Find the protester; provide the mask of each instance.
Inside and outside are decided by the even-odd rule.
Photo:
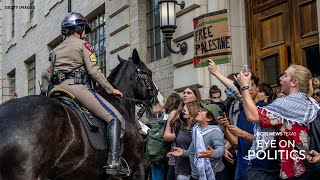
[[[225,167],[222,161],[222,159],[224,152],[224,137],[222,129],[217,124],[217,118],[221,110],[218,105],[212,104],[207,105],[201,102],[201,107],[204,109],[200,109],[196,118],[197,124],[193,128],[192,137],[192,141],[188,150],[186,150],[176,147],[174,152],[169,152],[168,155],[178,156],[189,156],[191,164],[192,170],[192,179],[206,179],[210,180],[214,179],[221,180],[225,179],[226,175],[224,171]]]
[[[161,118],[159,119],[162,120],[167,121],[170,113],[171,112],[177,109],[178,109],[179,105],[180,105],[181,99],[180,95],[176,93],[173,93],[169,95],[164,105],[164,112]],[[159,163],[151,163],[152,171],[152,179],[155,180],[160,180],[167,179],[163,177],[167,177],[168,167],[168,162],[167,158],[165,158]]]
[[[213,85],[212,85],[209,90],[209,95],[211,103],[215,102],[219,102],[223,101],[221,99],[221,90],[217,87],[219,86]]]
[[[226,86],[225,93],[227,98],[226,99],[226,100],[222,102],[225,104],[228,110],[227,115],[233,122],[231,123],[236,124],[237,116],[239,113],[239,101],[241,97],[239,92],[240,88],[238,84],[235,79],[235,77],[237,74],[232,73],[227,76],[228,79],[233,80],[230,82],[233,82],[232,85],[233,90],[231,90],[227,87]],[[234,94],[235,93],[237,94]]]
[[[272,87],[268,84],[264,83],[260,83],[262,84],[259,84],[259,91],[258,93],[259,99],[264,101],[265,102],[270,103],[272,102],[273,92]]]
[[[176,137],[176,133],[178,133],[176,130],[177,126],[176,126],[179,122],[179,115],[185,103],[192,102],[196,102],[200,103],[201,101],[201,96],[199,90],[195,87],[187,87],[183,92],[183,97],[178,109],[171,111],[169,115],[165,130],[164,136],[164,140],[167,142],[172,142],[172,147],[176,146],[175,143]],[[169,159],[168,166],[169,164],[167,180],[175,180],[175,171],[174,173],[175,158],[171,157],[169,157]]]
[[[280,74],[277,78],[277,88],[274,89],[273,97],[272,97],[271,101],[272,103],[275,99],[280,98],[285,96],[286,95],[282,93],[281,90],[280,77],[284,75],[282,74]]]
[[[281,91],[281,87],[278,89],[277,89],[273,95],[272,102],[277,99],[280,98],[287,96],[282,92]]]
[[[312,84],[310,84],[312,77],[311,72],[305,67],[298,65],[290,65],[288,69],[285,71],[284,75],[280,77],[280,84],[282,85],[281,92],[285,94],[285,97],[279,98],[267,106],[257,108],[254,103],[247,88],[250,82],[251,74],[247,76],[240,72],[237,79],[243,90],[242,92],[244,109],[248,120],[254,122],[261,122],[263,127],[274,127],[277,131],[285,133],[281,136],[277,136],[279,141],[285,141],[286,143],[293,142],[296,144],[301,144],[305,149],[309,149],[309,139],[310,137],[308,125],[310,123],[315,119],[320,108],[318,104],[309,96],[312,92]],[[299,158],[294,159],[291,157],[287,157],[285,156],[280,158],[281,164],[280,177],[283,179],[308,179],[309,175],[306,173],[307,169],[303,163]],[[288,146],[279,146],[278,149],[290,154],[294,147]],[[268,148],[269,146],[263,147]]]
[[[195,119],[198,113],[199,108],[199,104],[198,104],[194,102],[190,102],[185,104],[183,109],[179,116],[179,118],[182,122],[181,123],[181,127],[178,134],[177,133],[176,143],[176,147],[179,148],[186,150],[189,148],[192,138],[192,129],[195,123]],[[175,167],[175,171],[177,179],[178,180],[183,180],[190,179],[191,175],[191,169],[190,164],[189,157],[178,157],[176,158]]]
[[[241,97],[240,93],[238,89],[238,85],[234,78],[235,74],[231,74],[226,77],[220,72],[215,64],[216,63],[210,62],[208,67],[211,74],[213,75],[226,86],[226,90],[227,100],[224,102],[226,105],[229,113],[227,113],[230,124],[236,125],[238,120],[238,118],[240,111],[239,106],[241,98]],[[235,151],[236,145],[234,144],[237,144],[236,139],[232,136],[230,136],[230,132],[225,132],[227,139],[225,145],[225,153],[224,158],[228,163],[225,164],[231,169],[227,169],[230,176],[234,176],[235,174],[236,165],[237,163],[235,165],[236,156]],[[229,141],[232,141],[234,145],[232,146]]]
[[[320,103],[320,80],[318,78],[314,78],[312,83],[314,88],[313,93],[313,97],[318,103],[319,105]]]
[[[248,122],[242,105],[242,99],[239,93],[238,97],[240,104],[240,113],[238,117],[236,125],[229,125],[232,123],[225,117],[219,117],[219,123],[223,128],[227,138],[229,140],[233,147],[237,148],[237,163],[235,179],[256,179],[253,177],[259,174],[261,179],[274,179],[274,175],[276,177],[277,161],[270,161],[266,159],[259,159],[249,158],[248,155],[249,150],[252,150],[257,142],[256,132],[263,131],[274,131],[273,128],[262,128],[260,123],[252,123]],[[255,103],[256,105],[262,107],[268,104],[260,100],[258,95],[259,89],[258,85],[259,81],[259,77],[252,76],[249,89],[251,98]],[[216,75],[216,67],[214,63],[210,61],[209,66],[209,70],[212,74]],[[273,136],[268,136],[269,139],[273,139]]]

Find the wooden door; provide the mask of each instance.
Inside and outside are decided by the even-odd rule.
[[[314,75],[320,76],[320,70],[319,47],[319,39],[318,30],[317,13],[316,0],[293,0],[292,4],[293,6],[293,14],[294,12],[293,18],[295,26],[294,27],[294,40],[295,40],[294,44],[296,64],[300,64],[305,66],[309,68]]]
[[[320,62],[319,58],[319,43],[317,21],[317,17],[316,0],[252,0],[247,2],[248,38],[251,70],[260,77],[261,81],[269,84],[273,86],[277,86],[277,82],[279,77],[291,63],[304,65],[312,70],[313,72],[320,71],[315,69],[316,64]]]

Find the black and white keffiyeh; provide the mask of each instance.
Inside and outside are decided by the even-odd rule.
[[[276,99],[275,101],[268,105],[261,108],[274,116],[292,123],[297,123],[303,125],[307,125],[316,119],[318,112],[319,114],[320,107],[318,103],[311,97],[302,92],[298,92],[281,98]]]
[[[207,125],[206,127],[202,128],[201,128],[199,123],[198,123],[194,125],[193,129],[192,138],[194,143],[195,151],[195,159],[194,157],[196,169],[199,179],[200,180],[215,180],[215,175],[209,159],[210,158],[198,158],[199,154],[204,151],[206,151],[206,148],[204,143],[203,136],[204,136],[210,132],[215,129],[221,132],[222,134],[222,131],[220,127],[215,125]]]

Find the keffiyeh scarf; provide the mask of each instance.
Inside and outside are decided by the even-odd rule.
[[[211,162],[210,162],[209,158],[198,158],[200,152],[206,151],[207,150],[204,143],[203,136],[207,134],[212,131],[212,130],[217,129],[222,132],[220,128],[217,126],[212,125],[208,125],[202,129],[199,124],[198,122],[193,128],[193,132],[192,137],[194,141],[195,152],[195,159],[194,157],[195,162],[194,163],[196,167],[199,180],[215,180],[215,176],[213,170],[211,166]]]
[[[293,123],[297,123],[303,125],[307,125],[313,121],[316,118],[320,108],[319,104],[311,97],[306,95],[305,93],[299,92],[285,97],[276,99],[276,100],[267,106],[263,107],[260,108],[265,111],[266,109],[267,113],[271,114],[275,117],[280,118],[289,122]]]

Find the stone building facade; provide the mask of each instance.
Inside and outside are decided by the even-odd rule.
[[[104,24],[105,42],[102,46],[105,55],[101,55],[106,76],[118,64],[117,55],[125,59],[131,55],[133,48],[137,49],[141,58],[153,72],[153,79],[162,93],[166,96],[173,92],[180,92],[186,87],[192,85],[199,87],[203,99],[208,98],[208,90],[212,84],[218,84],[220,88],[224,90],[223,86],[208,72],[207,68],[193,69],[192,64],[193,52],[193,24],[192,19],[203,14],[223,9],[228,9],[228,23],[232,41],[232,62],[224,65],[219,65],[219,69],[226,75],[232,72],[238,72],[244,64],[248,64],[247,33],[245,5],[245,0],[185,0],[185,9],[180,9],[177,5],[177,28],[173,38],[173,48],[176,43],[186,41],[189,48],[187,54],[170,54],[165,57],[161,55],[155,60],[150,60],[150,41],[148,11],[150,4],[156,4],[159,0],[90,0],[82,1],[72,0],[71,5],[72,11],[79,12],[85,16],[90,21],[103,13],[104,17],[100,24]],[[0,29],[1,34],[0,79],[5,80],[15,79],[9,82],[10,87],[3,87],[1,82],[1,92],[6,93],[12,96],[13,90],[17,97],[40,93],[39,83],[43,69],[49,66],[48,56],[50,51],[61,42],[60,29],[61,22],[68,9],[68,0],[49,0],[45,1],[35,0],[26,1],[2,0],[1,4]],[[11,9],[5,7],[12,6],[34,6],[34,11],[27,9]],[[4,95],[0,95],[0,102],[7,100]]]
[[[2,59],[3,54],[2,47],[3,49],[2,43],[3,45],[3,39],[2,26],[3,26],[2,22],[2,18],[3,6],[2,7],[3,2],[1,0],[0,3],[0,89],[1,87],[0,92],[0,104],[2,101],[2,65],[3,57]]]

